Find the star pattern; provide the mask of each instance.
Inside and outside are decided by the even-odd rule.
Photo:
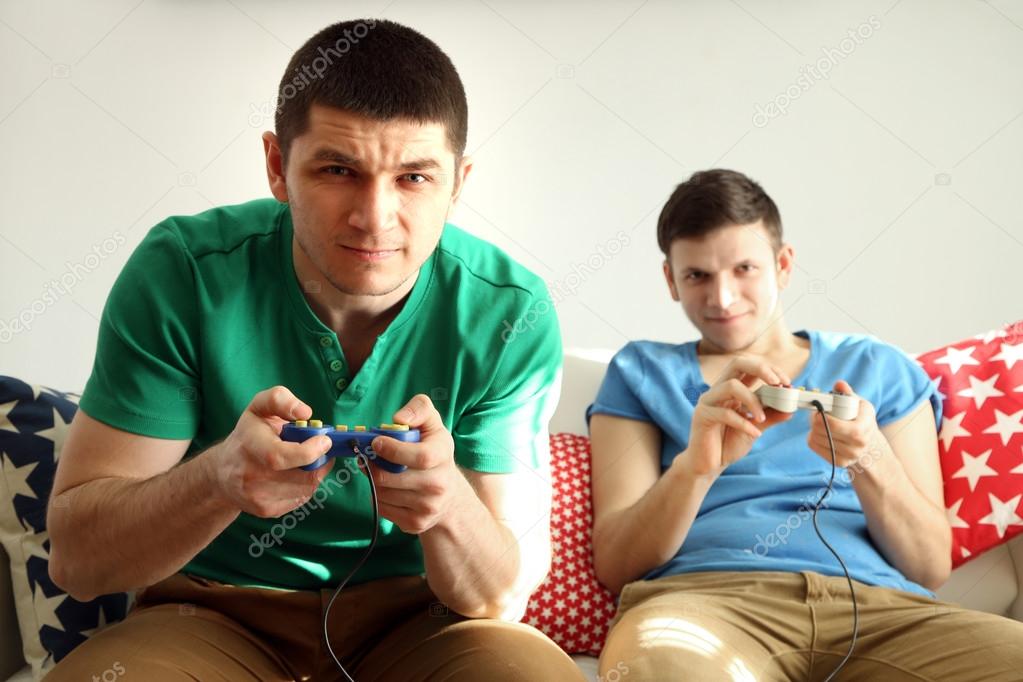
[[[4,500],[12,500],[16,494],[31,498],[37,498],[36,494],[27,481],[28,477],[37,466],[38,462],[31,462],[18,467],[11,461],[6,452],[0,450],[0,479],[2,479]]]
[[[967,478],[971,492],[975,489],[979,480],[983,477],[988,476],[997,476],[998,472],[987,465],[987,462],[993,450],[988,450],[979,455],[974,456],[964,451],[962,454],[963,462],[963,466],[960,470],[953,474],[952,478]]]
[[[1007,445],[1012,436],[1016,434],[1023,433],[1023,409],[1011,415],[996,409],[995,414],[996,423],[985,430],[984,433],[995,433],[999,435],[1003,445]]]
[[[597,581],[592,562],[591,532],[592,516],[590,493],[590,454],[589,439],[578,434],[552,434],[550,441],[553,495],[551,521],[552,547],[552,569],[547,578],[531,597],[523,621],[545,633],[566,652],[599,655],[616,607],[612,594]]]
[[[963,420],[967,415],[966,411],[961,413],[952,418],[942,416],[942,425],[939,438],[945,450],[948,450],[953,440],[957,437],[964,436],[968,437],[972,434],[961,425]]]
[[[980,519],[978,523],[992,525],[996,527],[999,538],[1003,538],[1009,525],[1023,525],[1023,518],[1018,515],[1017,511],[1023,494],[1018,494],[1009,500],[1005,501],[999,499],[994,495],[989,493],[988,497],[991,507],[991,512],[986,516]]]
[[[969,376],[970,388],[964,389],[958,392],[957,395],[972,398],[977,408],[981,408],[986,400],[993,397],[1000,397],[1005,394],[993,386],[1000,376],[996,374],[986,380],[981,381],[973,376]]]
[[[944,357],[933,360],[934,364],[945,364],[950,366],[953,375],[958,373],[963,366],[967,365],[971,365],[975,366],[980,364],[978,360],[972,357],[973,352],[975,347],[961,349],[953,347],[949,347]]]
[[[992,357],[992,360],[998,360],[1004,362],[1009,369],[1012,369],[1017,361],[1023,361],[1023,343],[1017,344],[1011,344],[1001,343],[999,354]]]
[[[46,671],[88,637],[104,625],[125,618],[130,601],[127,594],[105,595],[89,602],[78,602],[59,589],[48,576],[49,540],[45,527],[46,508],[57,462],[71,421],[77,409],[77,396],[26,383],[11,377],[0,376],[0,524],[12,563],[22,565],[11,573],[25,577],[14,582],[16,605],[23,625],[21,635],[25,643],[26,661],[35,671]]]
[[[957,528],[969,528],[969,524],[958,516],[959,510],[964,500],[960,499],[951,506],[946,511],[950,526],[954,529]]]
[[[936,385],[944,390],[939,447],[944,484],[945,508],[953,533],[953,567],[960,565],[1023,532],[1019,503],[1023,495],[1023,344],[1017,342],[1019,334],[1010,335],[1004,330],[993,330],[984,334],[921,354],[915,358]],[[1021,329],[1021,322],[1011,327]]]

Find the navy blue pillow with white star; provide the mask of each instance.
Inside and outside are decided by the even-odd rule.
[[[39,623],[38,632],[22,632],[27,661],[34,666],[49,668],[101,627],[124,618],[129,607],[129,596],[125,593],[102,596],[88,602],[79,602],[54,585],[48,574],[49,541],[45,528],[47,503],[52,489],[56,465],[68,426],[78,408],[78,395],[30,385],[14,377],[0,376],[0,478],[8,492],[0,501],[0,535],[11,558],[16,608],[34,608],[34,617],[18,620]],[[25,576],[30,594],[18,594],[26,588],[18,575]],[[36,651],[44,658],[40,661],[31,660]],[[25,562],[23,572],[14,563],[21,560]]]

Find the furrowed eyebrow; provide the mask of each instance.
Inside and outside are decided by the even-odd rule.
[[[321,148],[316,151],[313,156],[313,160],[318,161],[332,161],[348,165],[356,166],[359,164],[358,160],[339,151],[327,148]]]
[[[328,148],[321,148],[316,151],[313,156],[313,161],[330,161],[353,167],[359,167],[360,161],[356,158],[336,150]],[[423,158],[421,159],[414,159],[401,164],[397,169],[406,172],[412,171],[435,170],[440,169],[441,165],[437,160],[430,158]]]

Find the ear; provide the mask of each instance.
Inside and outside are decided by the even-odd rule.
[[[666,258],[662,265],[663,272],[672,298],[675,302],[680,301],[680,299],[677,288],[673,278],[673,275],[670,263]]]
[[[264,148],[269,186],[272,194],[280,202],[287,203],[289,198],[287,190],[283,160],[278,138],[273,132],[268,131],[263,133],[262,138]]]
[[[473,167],[473,161],[472,156],[464,155],[455,169],[453,192],[450,206],[453,208],[458,202],[466,181]]]
[[[783,244],[779,250],[776,257],[777,279],[779,288],[784,289],[789,285],[795,261],[795,250],[790,244]]]

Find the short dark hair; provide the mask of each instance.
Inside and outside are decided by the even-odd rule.
[[[770,237],[773,249],[777,253],[782,243],[782,224],[777,206],[760,185],[742,173],[724,169],[711,169],[694,173],[689,179],[677,186],[660,213],[657,225],[658,244],[665,256],[669,256],[671,245],[676,239],[701,237],[717,229],[731,225],[743,225],[762,221]]]
[[[363,19],[340,22],[325,28],[312,37],[293,55],[279,84],[274,124],[285,166],[292,141],[308,130],[310,109],[314,103],[333,107],[381,121],[403,119],[421,123],[439,123],[445,125],[448,142],[457,160],[464,152],[467,134],[467,103],[462,82],[451,60],[436,44],[415,30],[388,20]]]

